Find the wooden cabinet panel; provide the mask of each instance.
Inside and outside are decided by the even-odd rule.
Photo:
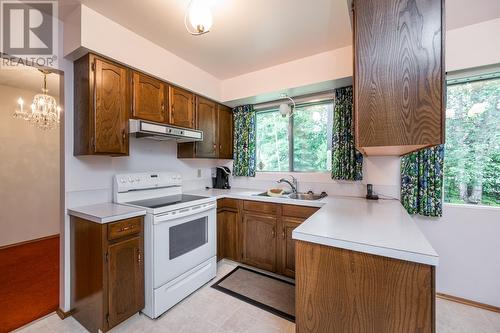
[[[238,204],[239,200],[235,199],[227,198],[222,198],[217,201],[217,208],[226,209],[232,209],[237,210],[238,208]]]
[[[127,236],[137,234],[141,232],[142,220],[142,216],[137,218],[133,218],[121,221],[111,223],[107,224],[108,232],[108,239],[111,240],[118,239]]]
[[[296,241],[296,332],[301,333],[362,332],[370,333],[387,332],[435,332],[435,280],[434,267],[416,263],[299,241]]]
[[[244,210],[248,211],[252,211],[257,213],[275,215],[277,212],[279,205],[279,204],[270,203],[255,201],[246,200],[243,202],[243,206]]]
[[[283,204],[282,207],[282,215],[285,216],[290,217],[303,218],[305,219],[309,217],[316,212],[319,208],[317,207],[301,206],[295,205],[291,205]]]
[[[109,224],[102,224],[71,216],[71,277],[71,301],[75,319],[91,332],[101,331],[105,332],[132,315],[138,312],[144,307],[143,226],[143,218],[139,217],[123,220]],[[117,231],[128,226],[138,226],[138,229],[134,228],[128,229],[121,233]]]
[[[420,148],[444,143],[444,77],[443,26],[444,8],[443,1],[418,1],[410,2],[402,0],[368,1],[354,0],[354,97],[356,144],[360,150],[367,154],[388,155],[401,155]]]
[[[89,54],[75,61],[74,68],[75,79],[74,102],[75,115],[74,122],[75,131],[74,136],[74,155],[89,155],[93,154],[112,155],[128,155],[128,138],[129,96],[127,80],[129,69],[106,59]]]
[[[207,99],[200,97],[196,97],[196,129],[203,130],[203,141],[195,143],[195,153],[198,158],[217,158],[217,108],[216,103]]]
[[[142,246],[140,236],[113,244],[108,247],[108,252],[109,262],[108,266],[109,314],[108,321],[111,328],[141,310],[144,306],[144,274],[142,252]]]
[[[218,120],[217,124],[218,136],[218,157],[222,159],[233,159],[233,115],[232,110],[228,107],[218,104]]]
[[[166,84],[161,81],[138,72],[134,71],[132,75],[132,116],[135,118],[152,121],[154,122],[167,123],[168,121],[167,113],[166,109],[167,105],[168,91]]]
[[[194,128],[194,94],[178,87],[170,86],[169,89],[169,120],[171,124],[177,126],[190,128]]]
[[[281,240],[280,242],[281,246],[281,259],[280,263],[279,272],[284,275],[294,278],[295,276],[295,240],[292,239],[292,233],[294,229],[302,223],[305,219],[297,218],[283,217],[281,223],[282,221]]]
[[[219,209],[217,215],[217,259],[219,260],[225,258],[233,260],[239,260],[238,231],[239,215],[237,211],[231,210],[224,210]]]
[[[242,221],[243,237],[243,257],[242,259],[244,263],[269,271],[276,271],[276,247],[277,241],[276,236],[277,218],[273,216],[244,213]]]

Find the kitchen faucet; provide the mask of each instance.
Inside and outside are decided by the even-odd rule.
[[[292,193],[296,194],[297,192],[298,184],[297,180],[294,176],[290,175],[288,176],[291,177],[292,181],[291,182],[288,180],[284,178],[281,178],[281,179],[276,182],[278,183],[286,183],[291,187]]]

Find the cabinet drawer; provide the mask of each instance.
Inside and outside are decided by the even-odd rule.
[[[238,209],[238,201],[237,199],[223,198],[224,199],[219,199],[217,202],[217,208],[225,208],[234,209]]]
[[[142,221],[142,217],[135,218],[124,220],[108,224],[108,240],[112,240],[116,239],[130,235],[137,234],[141,232]]]
[[[251,211],[259,213],[268,214],[276,214],[278,208],[278,204],[269,203],[254,201],[249,201],[245,200],[244,203],[244,210]]]
[[[302,206],[294,205],[288,205],[284,204],[286,205],[282,205],[282,215],[290,217],[307,218],[309,217],[316,212],[319,208],[317,207]]]

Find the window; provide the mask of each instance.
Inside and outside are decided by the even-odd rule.
[[[292,172],[325,172],[331,169],[331,145],[333,110],[332,100],[327,102],[297,105],[292,117],[282,117],[277,109],[258,111],[256,117],[256,137],[257,171]]]
[[[461,203],[500,206],[500,77],[466,82],[448,83],[447,91],[446,136],[444,172],[444,201],[451,203]]]

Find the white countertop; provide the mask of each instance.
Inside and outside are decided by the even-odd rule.
[[[94,222],[103,224],[116,221],[134,217],[146,215],[146,210],[134,207],[112,203],[102,203],[98,204],[68,209],[68,214],[74,216],[82,218]]]
[[[264,197],[254,195],[265,191],[245,189],[235,189],[225,190],[211,189],[207,190],[190,191],[189,194],[222,198],[226,197],[231,198],[321,207],[319,210],[293,231],[293,238],[299,240],[356,251],[435,266],[438,264],[438,255],[427,240],[411,217],[397,200],[383,200],[373,201],[362,198],[333,196],[314,201]]]

